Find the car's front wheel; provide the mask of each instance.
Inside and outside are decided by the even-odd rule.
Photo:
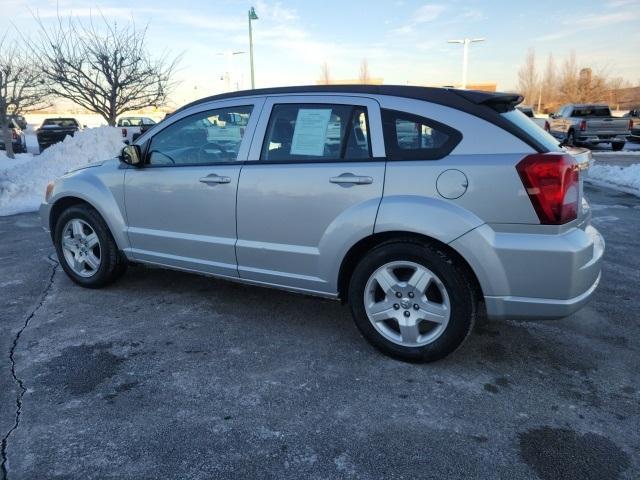
[[[355,322],[362,334],[377,348],[390,356],[409,361],[433,361],[443,358],[457,349],[471,332],[475,320],[476,308],[472,287],[464,271],[448,253],[436,247],[411,241],[404,241],[384,244],[371,251],[357,266],[351,278],[349,290],[349,301]]]
[[[115,242],[108,229],[107,225],[97,211],[87,205],[77,205],[66,209],[60,216],[57,221],[54,233],[54,242],[58,258],[63,269],[74,282],[84,287],[91,288],[99,288],[116,280],[126,269],[126,260],[119,251]]]

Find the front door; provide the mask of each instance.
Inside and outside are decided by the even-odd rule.
[[[129,169],[125,176],[125,201],[132,258],[137,260],[220,275],[238,277],[235,255],[236,227],[236,194],[242,160],[246,159],[249,143],[244,134],[254,128],[263,99],[257,98],[242,103],[218,102],[195,113],[184,114],[153,135],[145,144],[145,163],[142,168]]]
[[[370,98],[329,95],[306,95],[267,98],[252,144],[249,158],[241,172],[237,203],[238,239],[236,251],[240,278],[297,289],[332,294],[336,292],[337,261],[356,240],[372,234],[377,211],[382,195],[385,168],[384,149],[378,102]]]

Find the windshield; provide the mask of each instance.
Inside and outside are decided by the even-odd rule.
[[[610,117],[611,113],[608,106],[596,106],[594,105],[590,106],[589,105],[582,107],[574,107],[572,115],[574,117]]]
[[[77,121],[74,119],[45,119],[43,123],[43,126],[48,126],[69,127],[77,127],[78,125]]]
[[[500,115],[524,131],[542,145],[549,151],[561,151],[558,140],[556,139],[523,113],[517,109],[513,110]]]

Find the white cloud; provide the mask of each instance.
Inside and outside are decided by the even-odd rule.
[[[561,23],[562,27],[559,31],[541,36],[536,39],[538,41],[551,41],[575,35],[582,32],[594,29],[609,27],[622,23],[633,21],[637,21],[640,17],[640,13],[632,11],[619,12],[604,14],[588,14],[563,20]]]
[[[447,8],[446,5],[438,4],[428,4],[420,7],[414,11],[407,23],[397,28],[392,30],[392,33],[403,35],[409,34],[415,31],[416,27],[421,24],[428,23],[438,19]]]
[[[259,18],[281,22],[289,22],[297,20],[299,17],[296,10],[292,8],[283,7],[280,2],[270,3],[263,0],[258,0],[256,4],[256,12]]]
[[[446,5],[432,4],[430,5],[425,5],[417,9],[413,16],[413,23],[417,24],[424,23],[432,21],[436,19],[446,10]]]

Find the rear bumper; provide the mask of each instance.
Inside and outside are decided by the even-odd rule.
[[[589,143],[593,144],[604,143],[621,143],[625,142],[628,134],[629,133],[625,133],[605,135],[590,134],[588,133],[578,134],[576,137],[576,141],[583,143]]]
[[[601,277],[599,273],[595,282],[583,293],[575,297],[564,300],[544,298],[519,297],[511,296],[485,296],[484,298],[488,317],[492,319],[518,319],[522,320],[539,319],[553,319],[562,318],[570,315],[582,308],[589,300],[599,284]]]
[[[600,280],[601,262],[604,251],[604,239],[594,227],[588,225],[585,229],[575,228],[561,234],[507,233],[496,232],[488,225],[483,225],[453,242],[451,246],[465,257],[476,274],[482,289],[489,319],[549,319],[566,317],[578,310],[589,301]]]

